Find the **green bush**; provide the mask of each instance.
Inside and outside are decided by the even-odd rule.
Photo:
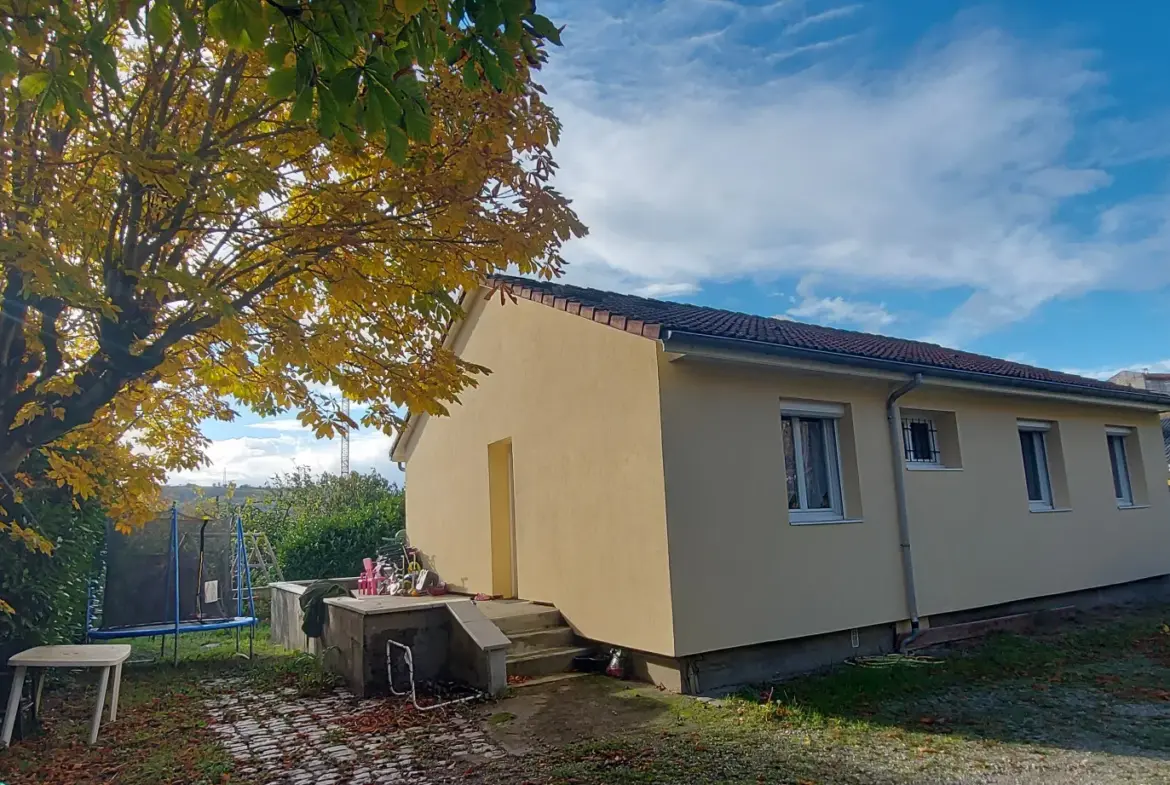
[[[404,492],[377,473],[340,475],[325,474],[315,477],[306,472],[275,477],[265,498],[245,505],[242,514],[245,529],[264,533],[272,544],[286,580],[350,576],[360,573],[363,558],[375,556],[382,541],[404,528]]]
[[[363,558],[375,556],[382,541],[402,529],[404,524],[402,496],[400,494],[360,507],[343,508],[327,514],[306,516],[285,533],[278,549],[278,554],[286,579],[293,580],[340,577],[356,575],[361,571]]]
[[[93,502],[74,499],[68,491],[52,485],[37,485],[25,492],[19,505],[5,498],[3,506],[14,511],[55,546],[52,555],[29,551],[23,544],[0,534],[0,597],[16,610],[14,615],[0,613],[0,664],[12,653],[30,646],[75,642],[83,639],[88,584],[98,571],[98,559],[104,543],[106,523],[104,512]]]
[[[325,473],[315,478],[306,470],[274,477],[262,498],[248,501],[242,509],[243,524],[246,530],[264,533],[278,553],[286,537],[309,520],[333,515],[343,510],[359,509],[397,499],[398,509],[397,514],[401,529],[403,490],[376,473],[340,475]]]

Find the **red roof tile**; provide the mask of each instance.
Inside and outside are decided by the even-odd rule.
[[[713,338],[755,342],[762,346],[789,347],[836,355],[840,361],[879,361],[994,377],[1042,386],[1059,385],[1114,397],[1152,401],[1165,401],[1170,409],[1170,397],[1098,380],[922,342],[821,326],[724,310],[710,307],[659,300],[557,283],[500,275],[494,279],[515,290],[530,289],[534,299],[549,302],[576,303],[614,316],[640,322],[648,328],[655,324],[659,329]]]

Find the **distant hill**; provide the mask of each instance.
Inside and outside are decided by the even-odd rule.
[[[200,496],[206,499],[214,499],[218,497],[227,502],[228,490],[223,485],[202,486],[191,484],[184,485],[167,485],[163,487],[163,494],[164,498],[182,505],[194,501]],[[263,487],[247,485],[234,487],[231,500],[233,504],[240,505],[250,498],[260,501],[267,495],[268,489]]]

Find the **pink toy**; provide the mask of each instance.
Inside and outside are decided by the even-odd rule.
[[[377,580],[375,576],[374,569],[373,560],[369,558],[364,558],[363,563],[364,569],[358,580],[359,593],[364,594],[377,594]]]

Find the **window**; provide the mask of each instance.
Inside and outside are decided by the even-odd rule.
[[[787,413],[782,415],[782,432],[790,521],[795,524],[839,520],[843,517],[840,481],[839,454],[836,421],[830,417]]]
[[[939,446],[938,431],[934,419],[926,417],[903,417],[902,422],[902,432],[905,460],[910,463],[928,466],[940,466],[942,461]]]
[[[1107,443],[1109,451],[1115,496],[1118,506],[1125,507],[1134,505],[1134,498],[1126,447],[1129,434],[1129,429],[1113,428],[1107,428]]]
[[[1019,432],[1029,504],[1033,511],[1049,510],[1053,509],[1052,489],[1049,472],[1046,438],[1049,427],[1048,423],[1019,422]]]
[[[958,470],[962,467],[958,421],[954,411],[900,408],[899,413],[903,447],[904,468],[912,470]]]

